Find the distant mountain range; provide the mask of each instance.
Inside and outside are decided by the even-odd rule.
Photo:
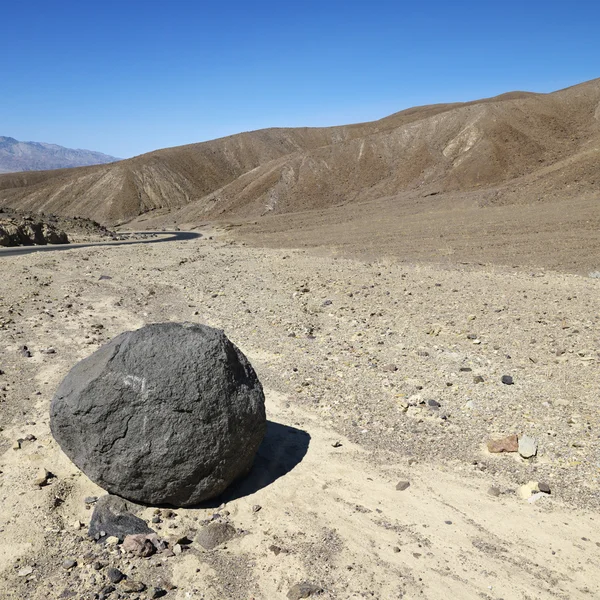
[[[405,110],[374,122],[327,128],[265,129],[202,143],[160,150],[111,164],[64,170],[0,175],[0,205],[31,211],[41,211],[68,216],[84,216],[109,225],[145,215],[170,213],[171,222],[193,225],[210,220],[246,219],[310,211],[321,211],[379,200],[392,207],[397,203],[426,197],[431,208],[441,205],[448,194],[484,193],[480,200],[487,205],[523,204],[563,200],[597,194],[600,180],[600,79],[548,94],[514,92],[473,102],[424,106]],[[388,208],[380,208],[378,213],[385,220]]]
[[[47,170],[104,164],[114,162],[121,159],[101,153],[87,150],[66,148],[58,145],[39,142],[22,142],[10,137],[0,136],[0,173]]]

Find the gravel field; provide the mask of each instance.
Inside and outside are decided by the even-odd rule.
[[[3,277],[0,305],[0,598],[99,598],[110,583],[105,569],[116,566],[145,589],[136,593],[120,583],[104,598],[152,598],[158,587],[170,598],[303,598],[295,584],[310,582],[319,598],[592,598],[600,594],[598,512],[599,435],[598,396],[600,280],[583,276],[497,266],[425,265],[390,259],[366,261],[320,255],[303,250],[249,248],[232,237],[209,236],[185,242],[84,249],[0,259]],[[250,482],[215,506],[159,513],[156,531],[168,538],[195,531],[214,515],[236,527],[239,536],[224,547],[208,552],[193,544],[174,557],[133,558],[117,547],[100,547],[85,536],[92,506],[83,499],[103,493],[67,460],[49,434],[48,407],[54,391],[71,366],[114,336],[147,323],[173,320],[199,322],[223,329],[251,360],[266,391],[272,437],[260,463],[268,473],[275,462],[286,467],[262,484]],[[518,452],[489,453],[487,441],[512,435],[533,438],[534,456],[523,459]],[[41,486],[34,483],[40,467],[55,475]],[[153,508],[139,509],[148,522],[157,515]]]

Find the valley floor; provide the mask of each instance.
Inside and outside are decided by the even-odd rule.
[[[0,259],[2,278],[0,317],[0,597],[15,599],[92,598],[108,585],[105,569],[94,570],[94,561],[118,567],[131,578],[167,590],[167,599],[284,599],[294,584],[307,581],[322,589],[322,599],[399,598],[574,599],[600,596],[600,548],[598,475],[600,467],[599,354],[600,279],[535,269],[447,264],[433,266],[392,259],[353,260],[301,250],[251,248],[234,239],[205,237],[184,242],[70,250]],[[167,320],[202,322],[222,329],[249,357],[266,389],[269,433],[254,476],[219,508],[179,509],[154,527],[161,536],[172,537],[197,530],[214,512],[224,513],[243,534],[218,550],[204,552],[195,544],[177,556],[134,559],[97,546],[85,536],[91,513],[83,498],[103,493],[68,461],[50,435],[47,412],[54,390],[72,365],[124,330]],[[537,457],[524,459],[517,454],[489,454],[486,440],[510,434],[529,435],[537,440]],[[528,499],[522,488],[531,482],[546,482],[552,492]],[[33,484],[40,466],[56,475],[44,488]],[[64,559],[77,560],[76,568],[63,569]],[[514,385],[502,384],[502,375],[511,375]],[[155,511],[146,507],[141,514],[149,520]],[[395,489],[402,480],[411,483],[405,490]]]

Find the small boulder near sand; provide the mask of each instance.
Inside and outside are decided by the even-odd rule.
[[[178,506],[189,506],[219,495],[232,482],[249,471],[266,430],[264,396],[261,384],[247,359],[222,331],[198,324],[164,323],[146,326],[136,331],[123,333],[74,366],[60,385],[51,403],[51,430],[63,451],[90,479],[110,492],[137,502]]]

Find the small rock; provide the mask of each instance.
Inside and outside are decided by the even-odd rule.
[[[441,406],[441,404],[435,400],[430,399],[430,400],[427,401],[428,406],[431,408],[440,408]]]
[[[305,582],[294,585],[288,592],[286,597],[290,600],[299,600],[304,598],[308,598],[312,596],[320,593],[323,591],[321,587],[316,585]]]
[[[175,544],[172,549],[174,554],[177,555],[178,555],[182,554],[183,550],[181,544]]]
[[[155,553],[156,549],[149,535],[145,534],[136,534],[132,535],[128,535],[123,539],[122,549],[126,551],[131,552],[136,556],[143,557],[147,557],[152,555]]]
[[[105,545],[108,546],[115,546],[119,544],[120,543],[120,539],[118,537],[114,536],[107,536],[109,537],[105,537]],[[100,536],[103,537],[105,536]]]
[[[496,440],[488,440],[487,444],[487,448],[490,453],[515,452],[519,451],[519,441],[517,435],[512,435]]]
[[[68,570],[73,568],[77,566],[77,561],[73,559],[67,559],[63,560],[62,565],[63,569]]]
[[[218,546],[225,543],[230,540],[236,535],[236,531],[230,524],[226,523],[213,522],[202,529],[197,535],[196,540],[205,550],[212,550]]]
[[[33,568],[29,566],[28,566],[21,569],[17,572],[17,576],[20,577],[25,577],[33,573]]]
[[[399,481],[396,485],[396,490],[400,491],[404,491],[405,490],[410,486],[410,482],[408,481],[402,480],[404,481]]]
[[[540,492],[548,494],[552,493],[551,492],[550,486],[547,483],[541,482],[538,483],[538,488]]]
[[[513,385],[514,383],[513,379],[511,376],[507,375],[503,375],[501,379],[501,382],[506,385]]]
[[[341,447],[342,445],[342,443],[338,441],[337,441],[332,444],[332,447],[337,448]]]
[[[382,367],[382,369],[383,371],[388,372],[395,372],[399,369],[398,368],[395,364],[388,364]]]
[[[499,488],[494,486],[491,486],[488,490],[488,492],[487,493],[492,496],[496,497],[500,496],[501,492]]]
[[[262,506],[258,505],[253,505],[252,508],[252,512],[255,513],[259,512],[262,508]]]
[[[167,595],[167,591],[161,588],[155,587],[157,588],[151,588],[149,591],[149,596],[151,599],[155,599],[163,597]]]
[[[484,382],[484,378],[482,376],[478,375],[476,376],[474,376],[473,380],[475,384],[483,383]]]
[[[522,485],[518,490],[519,496],[524,499],[529,499],[531,496],[539,491],[538,482],[534,481],[531,481],[526,484]]]
[[[34,484],[40,487],[42,487],[48,484],[49,479],[53,478],[53,474],[48,471],[44,467],[40,468],[34,481]]]
[[[138,534],[149,534],[154,533],[143,520],[137,517],[129,511],[133,508],[132,504],[116,496],[109,494],[100,498],[96,501],[89,528],[88,535],[97,540],[101,540],[105,535],[117,537],[119,541],[123,540],[127,535]],[[104,532],[104,535],[96,537],[99,532]]]
[[[534,492],[527,500],[528,502],[533,504],[534,503],[538,501],[539,499],[547,496],[547,494],[540,492]]]
[[[530,458],[536,456],[537,452],[537,441],[533,438],[529,436],[525,435],[519,438],[518,445],[518,450],[521,457],[526,458]]]
[[[93,504],[97,502],[98,498],[95,496],[89,496],[84,498],[84,502],[87,504]]]
[[[272,546],[269,546],[269,550],[275,554],[276,556],[280,554],[282,550],[279,546],[274,545],[270,545]]]
[[[110,597],[111,594],[115,591],[115,587],[113,585],[109,585],[102,589],[102,590],[99,595],[99,600],[105,600]]]
[[[72,526],[74,530],[80,530],[84,525],[81,521],[77,520],[73,522]]]
[[[125,578],[125,576],[119,569],[112,567],[110,567],[107,571],[107,576],[111,583],[118,583]]]
[[[122,581],[121,588],[122,591],[128,593],[135,593],[142,592],[146,589],[146,585],[144,583],[132,580],[126,580]]]

